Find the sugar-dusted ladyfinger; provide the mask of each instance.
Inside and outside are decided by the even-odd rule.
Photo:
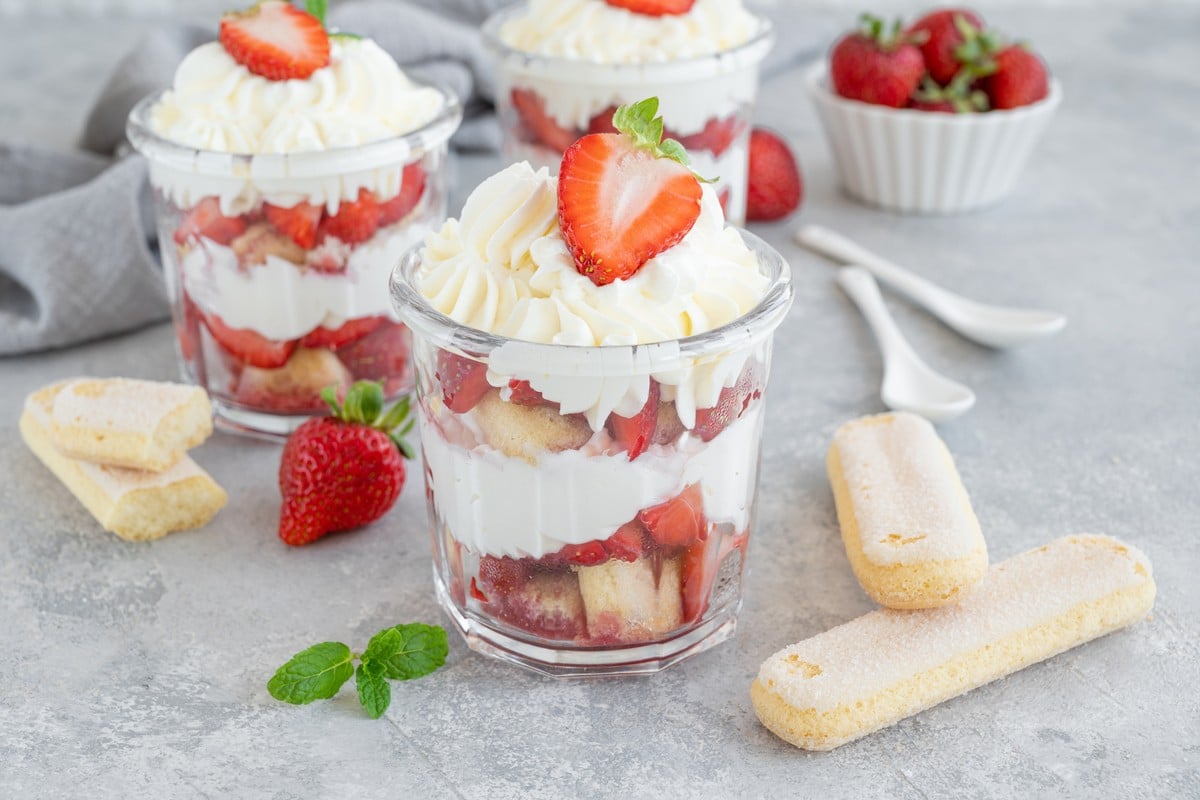
[[[160,472],[179,462],[187,450],[203,442],[212,433],[212,409],[207,395],[202,388],[180,384],[120,378],[105,379],[79,378],[67,382],[55,396],[48,433],[55,448],[68,457],[107,465]]]
[[[100,465],[68,457],[54,447],[49,434],[55,397],[68,384],[63,382],[37,390],[27,398],[19,424],[22,437],[33,452],[71,491],[106,529],[127,540],[147,540],[159,538],[169,533],[204,526],[226,502],[226,493],[209,475],[186,455],[162,473]]]
[[[913,611],[881,609],[778,651],[764,662],[751,688],[751,699],[762,724],[781,738],[805,750],[828,750],[866,735],[965,692],[1146,617],[1156,596],[1150,563],[1140,551],[1108,536],[1083,535],[1064,537],[993,566],[982,584],[966,592],[957,605]]]
[[[839,427],[827,455],[827,471],[832,486],[844,545],[855,575],[868,595],[885,607],[901,609],[931,608],[956,602],[962,592],[982,579],[988,568],[986,543],[949,451],[926,419],[904,411],[859,418]]]

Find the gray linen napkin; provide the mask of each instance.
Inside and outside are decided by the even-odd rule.
[[[113,159],[124,142],[125,119],[140,98],[168,86],[177,64],[190,49],[214,37],[214,28],[176,24],[145,38],[120,62],[89,115],[77,151],[51,150],[30,145],[0,145],[0,356],[61,347],[128,330],[166,318],[168,311],[142,158]],[[458,93],[467,115],[451,143],[456,150],[497,151],[501,137],[490,106],[494,85],[477,27],[488,14],[514,0],[365,0],[335,5],[329,15],[330,25],[374,38],[408,71],[443,83]],[[776,22],[777,44],[762,69],[766,80],[815,55],[818,44],[828,38],[829,30],[788,9],[771,7],[768,13]]]

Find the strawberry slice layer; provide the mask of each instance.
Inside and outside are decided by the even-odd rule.
[[[174,232],[173,237],[176,244],[182,245],[197,238],[205,238],[222,245],[228,245],[246,231],[247,225],[243,217],[226,217],[221,212],[217,197],[206,197],[188,212]]]
[[[464,413],[474,408],[491,387],[486,378],[487,369],[485,364],[465,358],[441,349],[438,353],[435,377],[442,386],[443,399],[449,409],[457,413]]]
[[[699,484],[693,484],[686,488],[680,494],[666,502],[639,512],[637,519],[647,530],[652,538],[661,545],[668,547],[688,547],[708,537],[708,524],[703,512],[703,502]]]
[[[654,438],[657,425],[660,396],[659,384],[651,378],[649,392],[647,401],[641,410],[633,417],[623,417],[614,413],[610,415],[607,421],[607,428],[618,446],[627,452],[630,461],[634,460],[645,451]]]
[[[219,41],[232,58],[254,74],[273,80],[306,79],[314,72],[330,63],[330,41],[323,24],[318,18],[281,0],[265,0],[245,11],[226,13],[220,21]]]
[[[702,192],[699,181],[687,166],[687,154],[675,140],[661,141],[662,121],[657,115],[657,97],[619,108],[612,119],[620,134],[588,134],[566,150],[560,168],[558,188],[559,219],[562,236],[579,272],[600,286],[634,275],[648,260],[678,243],[689,232],[699,217]]]
[[[301,202],[290,208],[263,203],[264,215],[273,227],[304,249],[311,249],[316,245],[318,226],[322,217],[323,209],[307,202]]]
[[[278,368],[285,364],[297,347],[297,340],[282,341],[269,339],[250,329],[238,329],[230,327],[216,314],[204,314],[204,322],[214,340],[228,353],[245,364],[251,366],[268,369]]]
[[[712,591],[715,584],[722,554],[722,536],[715,535],[694,543],[684,551],[681,561],[681,588],[683,617],[685,622],[690,623],[698,621],[707,609]]]
[[[351,320],[334,329],[321,326],[311,331],[300,340],[300,346],[311,348],[324,348],[336,349],[352,343],[366,336],[381,326],[389,318],[381,315]]]
[[[360,189],[357,199],[353,201],[342,200],[336,214],[324,218],[319,225],[317,239],[322,240],[327,236],[332,236],[348,244],[359,244],[371,238],[379,226],[380,215],[378,203],[374,195],[366,189]]]
[[[395,197],[383,202],[378,203],[378,226],[383,227],[399,221],[405,217],[416,207],[424,193],[426,184],[426,173],[419,163],[414,162],[405,166],[402,175],[402,183],[400,191]]]
[[[545,100],[532,90],[515,87],[510,94],[512,105],[527,136],[525,138],[532,139],[534,144],[540,144],[557,152],[565,152],[579,136],[576,132],[562,127],[549,115],[545,108]]]

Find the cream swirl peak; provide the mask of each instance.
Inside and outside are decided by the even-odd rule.
[[[308,79],[272,80],[254,74],[236,61],[217,41],[200,46],[186,56],[176,71],[172,90],[165,93],[150,115],[154,132],[174,142],[201,149],[244,154],[265,154],[321,151],[364,144],[411,132],[433,119],[445,105],[442,95],[436,90],[413,83],[386,52],[370,39],[332,38],[329,66],[315,70]]]
[[[735,229],[725,227],[721,206],[711,186],[703,187],[700,214],[691,230],[676,245],[648,260],[633,276],[600,286],[578,271],[559,229],[555,178],[545,168],[536,171],[526,162],[515,163],[481,183],[467,200],[460,219],[452,219],[427,237],[415,286],[432,307],[462,325],[517,340],[568,346],[633,345],[669,341],[703,333],[733,321],[759,305],[768,285],[757,258]],[[556,378],[533,364],[528,374],[488,375],[493,385],[504,386],[511,377],[526,379],[548,399],[560,404],[563,413],[584,413],[594,429],[599,429],[610,412],[632,415],[646,402],[649,375],[629,375],[628,386],[616,387],[614,379]],[[696,409],[713,406],[722,387],[735,381],[742,365],[713,363],[652,375],[675,400],[681,420],[690,425]]]
[[[726,324],[751,310],[760,301],[768,281],[759,271],[757,260],[735,229],[725,227],[719,202],[711,187],[704,187],[700,215],[692,229],[677,245],[651,259],[632,277],[599,287],[578,271],[558,228],[555,178],[544,168],[535,172],[526,162],[518,162],[485,180],[468,198],[460,220],[449,220],[440,230],[427,236],[419,289],[434,308],[463,325],[511,338],[541,343],[582,346],[647,344],[692,336]]]
[[[749,41],[759,29],[760,21],[744,8],[741,0],[698,0],[686,14],[658,16],[643,15],[610,5],[602,0],[529,0],[525,12],[506,23],[499,32],[500,39],[509,47],[534,54],[607,64],[639,64],[700,57],[731,49]]]

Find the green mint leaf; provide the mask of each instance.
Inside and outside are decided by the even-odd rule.
[[[385,676],[386,668],[377,661],[364,660],[358,667],[355,673],[358,699],[370,718],[377,719],[386,711],[390,704],[391,698],[391,690]]]
[[[324,25],[328,6],[328,0],[305,0],[305,8],[308,13],[315,17]]]
[[[417,623],[399,625],[382,630],[372,638],[363,654],[363,661],[382,664],[387,678],[399,680],[415,679],[431,673],[443,665],[448,654],[448,640],[445,628]]]
[[[337,694],[341,687],[354,673],[351,650],[344,644],[336,642],[322,642],[298,653],[278,669],[267,685],[268,691],[274,699],[293,704],[306,704],[318,699],[328,699]]]
[[[360,35],[348,32],[337,31],[330,34],[331,38],[337,38],[347,40],[360,40],[364,37]]]

